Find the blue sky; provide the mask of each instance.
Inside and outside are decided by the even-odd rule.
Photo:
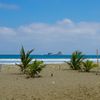
[[[61,51],[66,54],[70,54],[71,53],[75,50],[80,50],[87,54],[95,54],[96,49],[99,49],[100,45],[100,0],[0,0],[0,54],[15,54],[19,53],[19,49],[20,49],[22,44],[24,46],[26,50],[30,49],[35,48],[34,54],[45,54],[49,52],[51,52],[55,53],[59,51]]]

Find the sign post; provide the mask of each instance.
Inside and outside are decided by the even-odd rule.
[[[97,66],[99,66],[99,60],[98,49],[96,50],[97,62]]]

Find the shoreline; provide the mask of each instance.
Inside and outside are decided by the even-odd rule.
[[[68,59],[34,59],[31,61],[37,60],[42,61],[46,64],[64,64],[62,63],[70,61],[69,57]],[[18,65],[20,63],[20,59],[0,59],[0,64],[9,64],[7,65],[12,64],[10,65],[14,64],[13,65],[17,63]],[[93,58],[91,58],[87,59],[90,60],[94,62],[97,62],[97,60],[96,58],[91,59]],[[99,62],[100,60],[100,59],[98,59]]]

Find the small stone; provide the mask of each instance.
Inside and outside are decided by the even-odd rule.
[[[51,77],[53,77],[53,73],[51,73]]]

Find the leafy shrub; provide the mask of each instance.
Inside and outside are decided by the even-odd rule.
[[[25,71],[29,64],[32,60],[32,58],[30,58],[30,55],[33,51],[33,49],[29,51],[28,50],[25,54],[25,51],[23,47],[23,45],[20,51],[20,54],[21,64],[17,64],[20,68],[23,73],[25,73]]]
[[[42,62],[44,61],[39,61],[35,60],[34,62],[27,67],[27,74],[31,77],[35,77],[35,76],[39,77],[39,74],[45,66],[46,65]]]
[[[78,51],[75,51],[74,53],[73,51],[70,62],[67,62],[70,67],[74,70],[78,70],[81,69],[81,65],[84,59],[84,54],[83,56],[82,52]]]
[[[97,63],[96,65],[93,61],[87,60],[84,62],[83,63],[83,69],[85,72],[89,72],[92,68],[97,67]]]

